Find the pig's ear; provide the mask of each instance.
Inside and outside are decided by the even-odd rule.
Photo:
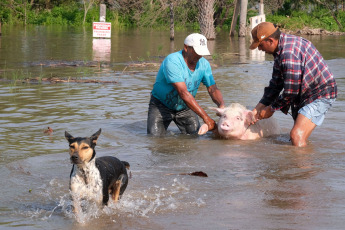
[[[244,116],[245,114],[245,119],[247,120],[245,120],[247,124],[250,124],[255,121],[254,113],[252,111],[248,110],[246,112],[245,110]]]
[[[224,114],[225,109],[223,108],[221,108],[209,107],[210,110],[216,111],[216,115],[218,116],[222,116],[223,112]]]

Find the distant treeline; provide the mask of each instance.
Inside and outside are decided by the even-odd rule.
[[[99,6],[101,2],[107,5],[107,14],[106,21],[111,22],[114,27],[145,27],[164,28],[169,29],[170,11],[169,4],[173,4],[175,28],[180,29],[188,27],[199,28],[197,0],[85,0],[0,0],[0,19],[3,24],[19,24],[17,23],[44,25],[87,25],[99,20]],[[264,0],[265,8],[265,12],[267,20],[275,23],[286,29],[301,29],[305,27],[314,28],[320,28],[332,31],[344,31],[345,23],[345,0]],[[229,29],[231,24],[235,3],[236,0],[217,0],[214,6],[215,12],[214,16],[215,22],[216,29]],[[259,6],[260,0],[248,0],[248,18],[257,15]]]

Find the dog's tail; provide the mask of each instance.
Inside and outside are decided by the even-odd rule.
[[[128,171],[130,168],[130,164],[129,163],[125,161],[121,161],[125,166]]]

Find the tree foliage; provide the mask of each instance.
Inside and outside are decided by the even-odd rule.
[[[345,24],[345,1],[343,0],[286,0],[281,2],[281,6],[275,9],[268,15],[267,19],[276,22],[281,26],[286,28],[293,29],[308,27],[313,28],[323,28],[332,31],[343,31]]]
[[[103,3],[107,5],[107,21],[113,22],[113,25],[125,27],[160,27],[169,28],[169,2],[172,2],[174,9],[175,28],[184,28],[188,26],[199,29],[200,12],[198,6],[199,0],[0,0],[0,19],[2,23],[13,24],[19,23],[32,24],[40,24],[47,25],[52,24],[75,25],[89,24],[99,19],[99,4]],[[295,27],[302,28],[306,26],[324,28],[330,30],[344,30],[345,22],[345,0],[264,0],[265,8],[265,12],[267,20],[277,23],[284,27]],[[229,29],[231,24],[234,8],[234,0],[215,0],[214,7],[214,25],[219,28]],[[259,0],[248,0],[248,11],[247,18],[258,14]]]

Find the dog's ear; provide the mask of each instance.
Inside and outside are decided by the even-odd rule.
[[[101,133],[101,127],[99,130],[90,137],[92,144],[96,145],[97,141],[98,138]]]
[[[74,138],[74,137],[66,131],[65,132],[65,137],[70,143]]]

